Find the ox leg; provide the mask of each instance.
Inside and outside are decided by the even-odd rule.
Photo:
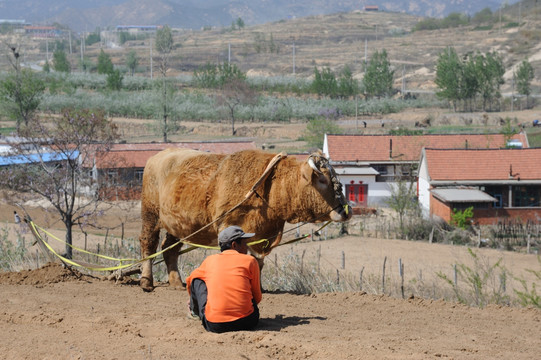
[[[163,253],[164,260],[167,266],[169,285],[177,289],[180,289],[185,287],[181,280],[178,268],[178,259],[181,248],[183,244],[182,243]],[[174,236],[167,233],[164,241],[162,245],[162,249],[166,248],[179,241],[179,239]]]
[[[143,226],[143,228],[140,237],[141,253],[143,258],[145,258],[156,252],[158,246],[159,240],[159,229],[154,226]],[[141,288],[145,291],[152,291],[154,288],[153,284],[152,263],[153,263],[152,258],[143,262],[142,265],[140,284]]]

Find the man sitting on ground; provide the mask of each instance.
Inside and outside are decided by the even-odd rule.
[[[247,239],[253,237],[255,233],[246,233],[238,226],[230,226],[219,233],[218,237],[221,253],[209,256],[202,263],[199,268],[195,269],[187,279],[187,289],[190,295],[190,317],[201,319],[202,324],[207,331],[219,333],[230,331],[251,330],[256,326],[259,320],[259,310],[257,305],[261,300],[262,296],[260,284],[260,272],[258,263],[255,258],[247,254]]]

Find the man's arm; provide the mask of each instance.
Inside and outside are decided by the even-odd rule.
[[[206,258],[201,265],[197,268],[193,270],[186,280],[186,288],[188,292],[188,294],[191,294],[191,284],[194,279],[198,278],[204,281],[205,281],[206,269]]]
[[[255,258],[252,258],[252,260],[250,263],[250,271],[252,275],[251,280],[252,296],[256,303],[259,304],[262,298],[261,288],[260,281],[260,271],[259,266]]]

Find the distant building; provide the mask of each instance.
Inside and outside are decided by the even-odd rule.
[[[24,29],[26,34],[35,38],[57,38],[61,36],[62,34],[62,30],[55,28],[57,27],[51,26],[25,26]]]
[[[24,29],[25,26],[31,25],[24,20],[14,19],[0,19],[0,28],[6,28],[14,30],[23,29]]]
[[[379,7],[376,5],[366,5],[364,8],[365,11],[377,11],[375,12],[379,11]]]
[[[117,25],[116,30],[118,32],[155,32],[160,29],[164,27],[160,25]]]

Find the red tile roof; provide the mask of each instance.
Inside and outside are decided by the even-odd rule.
[[[238,142],[192,142],[170,143],[138,143],[114,144],[108,152],[97,158],[96,165],[99,168],[110,168],[114,166],[116,168],[143,168],[150,157],[167,148],[173,147],[186,148],[207,152],[227,154],[238,151],[256,149],[256,144],[252,141],[240,141]]]
[[[505,146],[505,138],[503,134],[456,134],[452,135],[413,135],[409,136],[379,135],[327,135],[328,150],[330,159],[335,162],[342,161],[363,161],[372,162],[383,161],[387,162],[392,161],[418,161],[423,147],[440,148],[481,148],[499,148]],[[521,133],[513,136],[512,138],[521,141],[524,147],[528,147],[526,135]],[[391,139],[392,141],[392,153],[391,150]]]
[[[526,149],[471,149],[467,150],[461,149],[425,149],[425,157],[430,181],[454,181],[505,180],[541,180],[541,148],[528,148]]]

